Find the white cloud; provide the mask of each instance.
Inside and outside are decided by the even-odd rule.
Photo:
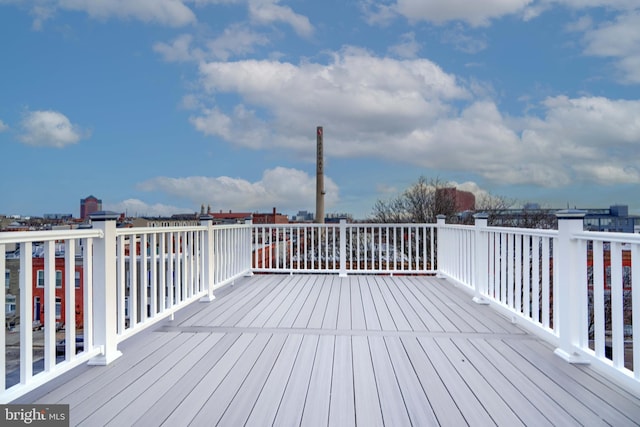
[[[352,135],[359,134],[364,138],[370,134],[382,134],[387,137],[393,137],[420,123],[437,118],[449,109],[447,101],[466,98],[470,94],[458,84],[455,77],[446,73],[434,63],[425,59],[401,60],[375,57],[362,50],[349,48],[334,54],[328,64],[305,62],[298,65],[276,61],[256,60],[205,63],[200,66],[201,84],[208,94],[237,93],[244,101],[241,109],[232,113],[242,118],[243,124],[230,134],[223,134],[220,129],[228,130],[228,126],[221,128],[221,111],[203,110],[202,120],[192,122],[201,130],[212,128],[204,126],[204,118],[209,117],[217,131],[208,133],[219,135],[231,142],[250,141],[252,146],[274,145],[301,151],[301,138],[317,123],[331,124],[332,129]],[[269,140],[255,140],[254,129],[265,127],[254,110],[265,110],[276,120],[270,132],[259,132]],[[332,149],[349,151],[354,144],[362,144],[359,140],[354,139]],[[252,132],[249,138],[244,132]]]
[[[113,17],[124,18],[133,18],[145,22],[151,22],[176,27],[194,23],[197,20],[195,14],[180,0],[58,0],[58,7],[69,10],[81,11],[85,12],[93,18],[105,19]]]
[[[35,30],[40,30],[45,22],[54,17],[58,10],[65,10],[83,12],[87,13],[91,18],[102,19],[118,18],[123,19],[134,19],[149,23],[153,23],[175,27],[196,23],[196,17],[192,10],[186,6],[184,0],[33,0],[27,3],[20,0],[0,0],[0,3],[14,3],[29,8],[30,13],[34,18],[32,26]]]
[[[174,214],[196,212],[196,208],[182,208],[174,206],[157,203],[153,204],[149,204],[138,199],[128,199],[123,201],[114,203],[105,203],[104,206],[105,210],[111,211],[119,213],[124,213],[128,216],[136,217],[147,216],[160,217],[170,216]]]
[[[485,26],[489,24],[491,20],[499,18],[506,15],[522,13],[529,4],[533,3],[533,0],[489,0],[479,1],[457,0],[439,1],[441,0],[397,0],[395,7],[396,11],[411,21],[428,21],[436,23],[442,23],[450,21],[463,21],[468,23],[473,26]]]
[[[466,34],[464,26],[458,23],[448,29],[443,31],[442,36],[442,41],[455,47],[455,49],[466,53],[473,54],[477,53],[487,48],[487,43],[483,36],[471,36]]]
[[[390,52],[402,58],[416,58],[418,53],[422,47],[421,44],[416,41],[414,32],[402,34],[400,43],[392,46],[389,49]]]
[[[620,15],[613,21],[605,22],[592,29],[587,29],[584,37],[586,45],[585,54],[589,55],[614,58],[617,67],[620,71],[622,75],[622,80],[631,83],[640,83],[640,11]]]
[[[240,24],[235,24],[225,29],[222,35],[206,43],[212,58],[226,60],[233,56],[244,55],[253,53],[256,46],[264,46],[269,44],[269,39],[264,35],[251,30]]]
[[[0,132],[3,132],[9,129],[9,126],[5,124],[1,119],[0,122]]]
[[[269,209],[276,206],[279,210],[297,209],[301,206],[314,206],[316,189],[315,176],[309,176],[305,171],[281,167],[264,171],[262,179],[256,182],[250,182],[244,179],[227,177],[206,177],[202,176],[177,178],[165,177],[157,177],[139,184],[139,188],[145,191],[158,191],[172,196],[186,199],[198,207],[203,203],[211,205],[214,210],[255,211]],[[337,185],[329,177],[325,177],[325,185],[326,191],[325,202],[328,209],[335,204],[339,198]]]
[[[297,34],[304,37],[310,37],[313,33],[314,29],[307,17],[296,13],[289,7],[278,5],[279,0],[251,0],[249,3],[249,15],[254,22],[258,22],[262,24],[270,24],[276,22],[283,22],[289,24]]]
[[[23,142],[29,145],[40,146],[47,146],[61,148],[67,145],[74,144],[80,141],[84,135],[77,125],[73,125],[65,115],[59,112],[48,110],[46,111],[39,111],[27,112],[21,122],[21,133],[18,138]]]
[[[165,61],[172,62],[183,62],[200,60],[204,55],[203,51],[196,49],[192,51],[191,46],[193,36],[189,34],[183,34],[178,36],[170,43],[157,42],[153,46],[153,50],[161,55]]]

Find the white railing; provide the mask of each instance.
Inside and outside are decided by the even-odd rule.
[[[427,274],[436,272],[435,257],[435,224],[348,224],[343,221],[339,224],[285,224],[253,225],[253,271],[260,272],[313,273],[363,274]]]
[[[586,308],[586,327],[580,328],[578,341],[583,351],[592,357],[616,369],[625,371],[631,366],[639,368],[633,370],[633,377],[640,381],[640,349],[636,349],[634,337],[640,337],[640,291],[633,292],[640,284],[640,235],[624,233],[611,233],[581,232],[574,234],[573,243],[580,252],[580,262],[587,265],[586,270],[582,270],[578,279],[582,284],[580,291],[580,304]]]
[[[531,332],[535,333],[557,347],[556,354],[572,363],[589,363],[606,375],[640,394],[640,352],[634,344],[634,337],[640,336],[640,292],[631,292],[640,285],[640,235],[624,233],[583,232],[583,212],[561,211],[558,215],[558,230],[540,230],[488,227],[486,216],[476,216],[476,226],[447,225],[442,218],[438,222],[438,274],[470,291],[476,302],[491,305]]]
[[[103,238],[103,231],[92,229],[78,230],[0,233],[0,272],[6,272],[10,260],[6,259],[6,246],[19,247],[19,286],[18,295],[14,295],[20,319],[8,331],[6,327],[0,329],[0,365],[3,369],[0,378],[0,402],[6,403],[62,374],[97,355],[101,352],[93,340],[93,324],[92,311],[86,308],[80,324],[76,324],[76,262],[82,262],[84,271],[91,271],[93,241]],[[37,255],[42,255],[44,276],[42,310],[34,302],[33,254],[35,246],[43,248]],[[84,305],[91,300],[94,287],[91,274],[84,274],[82,286],[82,298]],[[56,295],[65,299],[65,323],[63,332],[58,331],[60,324],[56,315]],[[7,319],[6,304],[7,286],[0,286],[0,317]],[[60,263],[56,259],[56,247],[64,243],[65,250]],[[57,286],[56,271],[60,267],[65,279]],[[37,317],[42,321],[33,323]],[[8,367],[15,367],[9,373]]]
[[[569,362],[590,363],[608,377],[640,394],[640,352],[633,344],[640,331],[640,292],[631,292],[640,285],[640,236],[617,233],[583,232],[581,213],[560,212],[558,231],[488,227],[486,217],[476,216],[476,226],[450,225],[440,218],[437,224],[353,224],[213,225],[211,217],[203,217],[200,226],[116,230],[114,214],[92,217],[94,229],[0,234],[0,272],[11,260],[4,259],[9,246],[19,245],[19,340],[19,371],[1,377],[0,402],[8,402],[87,360],[92,364],[108,364],[119,356],[118,343],[197,299],[208,301],[214,298],[214,290],[242,276],[257,272],[357,274],[437,274],[469,291],[477,302],[488,304],[557,347],[556,353]],[[33,332],[35,279],[33,273],[34,254],[43,256],[44,332]],[[79,262],[84,272],[81,287],[83,309],[82,330],[76,322],[76,267]],[[65,332],[56,332],[56,293],[65,297]],[[56,285],[56,250],[64,245],[64,285]],[[7,338],[13,333],[2,328],[0,366],[8,366]],[[64,336],[64,356],[56,356],[56,343]],[[6,287],[0,287],[0,299],[6,296]],[[85,339],[76,350],[76,336]],[[4,304],[0,314],[7,316]]]
[[[115,229],[116,214],[92,216],[93,229],[37,232],[0,233],[0,271],[5,271],[7,265],[6,248],[18,245],[20,271],[17,319],[19,339],[6,339],[14,333],[2,327],[0,365],[4,368],[0,377],[0,403],[9,402],[84,362],[97,365],[107,364],[119,357],[117,343],[173,314],[177,310],[198,299],[211,300],[215,289],[243,275],[251,274],[251,225],[213,226],[212,217],[203,217],[199,226],[181,227]],[[42,288],[44,292],[42,333],[33,331],[34,307],[34,290],[39,288],[41,283],[32,273],[32,263],[42,254],[44,259]],[[76,324],[76,291],[81,291],[83,319],[81,326]],[[59,330],[61,322],[57,320],[56,293],[60,300],[59,306],[65,305],[64,330]],[[64,284],[57,286],[56,271],[60,268],[65,269]],[[64,266],[60,267],[54,256],[64,247]],[[76,283],[76,263],[81,263],[83,283]],[[2,304],[0,314],[6,319],[6,304]],[[6,288],[1,286],[0,299],[5,300]],[[7,342],[13,343],[20,349],[8,348]],[[12,371],[6,366],[17,366]],[[33,251],[35,246],[44,250]]]

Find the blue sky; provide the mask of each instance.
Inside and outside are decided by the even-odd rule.
[[[634,214],[640,210],[640,0],[350,0],[32,0],[0,0],[0,154],[0,214],[42,215],[50,212],[79,215],[79,199],[91,195],[101,198],[105,209],[141,216],[198,211],[202,203],[218,210],[295,213],[299,210],[315,211],[315,128],[324,126],[326,212],[348,212],[365,219],[377,200],[393,197],[422,176],[450,181],[481,196],[487,192],[516,200],[518,204],[535,201],[546,207],[606,207],[615,203],[628,204]]]

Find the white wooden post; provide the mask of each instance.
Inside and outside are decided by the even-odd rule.
[[[443,240],[443,232],[441,232],[441,227],[445,225],[446,221],[446,216],[441,214],[436,216],[437,220],[436,226],[437,232],[436,255],[437,262],[436,277],[441,278],[447,277],[441,270],[444,265],[444,261],[446,256],[444,253],[446,244]]]
[[[489,304],[488,300],[484,297],[488,292],[488,235],[487,230],[488,218],[488,214],[484,213],[478,213],[474,215],[475,223],[475,244],[473,257],[475,258],[473,276],[474,296],[473,301],[479,304]]]
[[[339,234],[340,238],[339,243],[339,251],[340,255],[339,260],[339,277],[347,277],[347,273],[346,264],[347,260],[346,239],[347,228],[346,227],[346,219],[341,219],[339,223]]]
[[[215,298],[213,293],[214,283],[213,270],[214,272],[213,247],[214,234],[213,229],[213,217],[209,215],[205,214],[199,217],[200,225],[205,226],[206,230],[204,236],[204,247],[202,248],[204,260],[203,271],[204,284],[207,288],[207,294],[200,299],[201,302],[212,302]]]
[[[108,365],[123,354],[117,349],[117,292],[116,269],[116,220],[119,214],[112,212],[97,212],[89,216],[95,229],[103,230],[103,239],[94,239],[93,264],[93,299],[88,303],[93,305],[93,325],[94,345],[101,347],[101,354],[90,360],[89,365]]]
[[[559,346],[554,353],[570,363],[589,363],[576,349],[580,347],[580,327],[586,327],[586,283],[581,283],[579,272],[586,268],[586,256],[582,257],[585,261],[585,265],[579,265],[580,260],[579,245],[572,237],[574,233],[583,231],[583,219],[586,212],[575,210],[563,210],[556,213],[558,220],[558,247],[553,249],[553,264],[558,282],[554,287],[554,310],[558,311],[555,317],[558,322],[557,328],[559,337]]]
[[[246,268],[245,277],[249,277],[253,276],[253,272],[252,257],[254,248],[253,245],[253,223],[252,219],[246,219],[245,222],[247,229],[243,231],[246,238],[242,239],[242,244],[247,245],[242,262],[243,263],[242,268]],[[280,237],[277,233],[277,245],[280,246]],[[274,229],[279,230],[275,226]]]

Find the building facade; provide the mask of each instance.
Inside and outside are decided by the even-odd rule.
[[[95,212],[102,211],[102,200],[95,197],[96,196],[91,195],[86,198],[80,200],[80,218],[84,220],[88,219],[89,215]]]

